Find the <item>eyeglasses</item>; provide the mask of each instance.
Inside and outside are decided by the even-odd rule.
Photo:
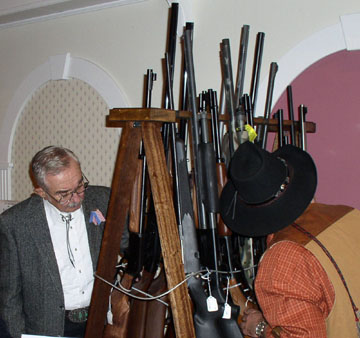
[[[45,192],[53,199],[58,203],[62,205],[65,205],[69,203],[73,196],[75,194],[79,195],[85,192],[89,185],[89,181],[83,173],[82,176],[82,180],[79,185],[75,190],[68,192],[59,192],[56,194],[60,197],[56,198],[46,190],[44,189]]]

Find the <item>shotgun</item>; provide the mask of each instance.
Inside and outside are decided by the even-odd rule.
[[[208,128],[208,123],[203,113],[201,120],[202,128],[202,149],[200,152],[200,142],[198,126],[198,117],[196,101],[196,92],[194,68],[192,52],[191,37],[189,31],[185,31],[184,42],[184,49],[186,62],[186,66],[188,70],[188,90],[192,116],[191,124],[193,152],[194,172],[199,220],[200,227],[204,229],[210,229],[213,238],[214,252],[214,263],[216,269],[217,265],[216,250],[215,244],[216,242],[215,234],[216,226],[216,206],[218,197],[215,166],[206,165],[205,171],[205,164],[199,159],[205,158],[207,163],[215,162],[214,149],[212,144],[208,140],[206,132]],[[224,299],[225,298],[219,286],[218,271],[215,271],[215,287],[212,291],[215,295],[220,306],[213,313],[218,315],[220,310],[226,314],[226,318],[212,318],[207,321],[213,325],[214,319],[216,320],[216,324],[217,332],[221,332],[222,336],[229,337],[242,337],[241,331],[237,322],[238,312],[238,308],[229,305]],[[206,176],[207,185],[203,188],[203,180]],[[206,216],[208,216],[210,225],[208,228],[206,221]],[[230,306],[230,312],[226,313],[229,306]],[[195,302],[196,295],[192,294]],[[203,197],[208,197],[205,201]],[[216,188],[216,193],[213,192]]]
[[[208,311],[207,302],[207,296],[200,275],[197,274],[201,269],[200,258],[198,246],[190,187],[184,143],[180,138],[177,138],[176,146],[178,163],[177,161],[179,179],[182,183],[180,187],[180,201],[179,206],[181,209],[181,218],[179,232],[183,248],[184,269],[186,274],[196,274],[187,280],[189,293],[194,306],[194,311],[193,315],[196,334],[196,338],[219,338],[223,336],[218,321],[222,314],[220,310],[212,312]]]
[[[221,217],[219,214],[217,227],[219,238],[224,243],[221,243],[220,248],[225,248],[224,250],[220,250],[220,252],[225,252],[220,256],[225,258],[225,263],[221,265],[225,267],[231,277],[229,282],[230,286],[230,292],[233,302],[240,307],[240,314],[239,319],[241,322],[241,316],[245,308],[249,306],[256,306],[254,303],[255,296],[251,294],[251,289],[244,280],[238,282],[239,278],[235,278],[232,260],[235,255],[232,245],[232,231],[226,226]],[[227,180],[226,167],[222,156],[220,142],[220,135],[218,125],[218,117],[216,92],[209,90],[209,98],[211,115],[213,139],[215,147],[216,161],[216,168],[219,197]]]

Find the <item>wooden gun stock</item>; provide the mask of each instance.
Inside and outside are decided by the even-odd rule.
[[[141,206],[141,195],[142,185],[143,161],[139,159],[138,163],[136,175],[135,180],[132,191],[129,212],[129,231],[133,233],[139,233],[140,229]]]
[[[111,292],[111,308],[113,320],[111,325],[109,322],[105,327],[103,335],[103,338],[107,338],[126,337],[128,329],[130,310],[130,301],[129,296],[115,289]],[[132,191],[129,210],[129,231],[133,233],[139,233],[140,227],[140,217],[141,199],[140,197],[141,193],[142,161],[139,160],[139,163]],[[126,273],[124,273],[121,282],[126,289],[131,289],[135,275]]]
[[[130,305],[128,296],[115,289],[111,294],[111,308],[113,315],[113,324],[107,324],[104,331],[102,338],[109,338],[126,337],[128,325],[128,321],[130,309]],[[132,286],[133,277],[125,273],[121,281],[122,286],[128,289]]]
[[[147,311],[145,333],[145,338],[159,338],[164,336],[164,330],[167,312],[167,306],[164,304],[156,300],[148,301],[147,307]],[[160,274],[156,279],[154,279],[149,289],[149,293],[154,296],[160,295],[167,291],[167,286],[163,267]],[[169,296],[165,296],[159,299],[169,303]],[[132,337],[137,337],[136,335]]]
[[[140,300],[136,299],[132,299],[130,306],[131,309],[129,317],[127,336],[125,337],[132,338],[144,338],[145,334],[146,324],[147,311],[148,301]],[[155,274],[143,270],[142,277],[139,281],[134,284],[134,288],[144,291],[148,291],[149,287],[153,280]],[[136,291],[132,293],[137,296],[144,296],[140,293]]]

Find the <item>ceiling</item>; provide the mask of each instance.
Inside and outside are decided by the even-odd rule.
[[[0,28],[3,28],[52,18],[62,16],[80,13],[80,12],[91,11],[109,7],[124,5],[144,1],[146,0],[66,0],[0,0]]]

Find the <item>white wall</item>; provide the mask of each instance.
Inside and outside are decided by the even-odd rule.
[[[95,64],[109,74],[124,93],[131,107],[139,107],[142,103],[143,77],[149,67],[158,73],[158,80],[155,84],[153,106],[161,106],[161,60],[164,56],[165,49],[169,3],[165,0],[148,0],[139,3],[54,19],[0,30],[0,124],[4,123],[5,115],[15,92],[32,71],[47,62],[50,57],[60,54],[70,53],[72,57],[85,59]],[[316,1],[266,0],[188,0],[186,4],[191,3],[187,18],[195,22],[194,39],[194,54],[195,72],[198,92],[210,88],[220,90],[220,77],[219,44],[223,38],[230,38],[233,66],[235,72],[241,27],[244,23],[250,25],[250,39],[245,90],[249,90],[253,51],[256,33],[262,31],[266,33],[262,69],[261,83],[266,83],[270,62],[279,60],[304,40],[326,28],[338,24],[342,15],[360,12],[360,3],[355,0],[320,0]],[[177,54],[177,71],[175,79],[175,94],[177,99],[178,86],[180,79],[180,46],[178,43]]]

